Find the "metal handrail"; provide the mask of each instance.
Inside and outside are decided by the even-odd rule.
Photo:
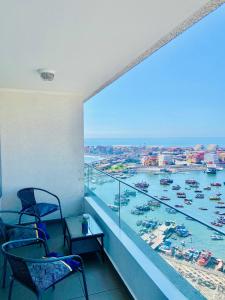
[[[113,179],[119,182],[120,185],[121,183],[125,185],[150,198],[156,201],[157,201],[163,205],[175,210],[176,211],[187,217],[188,217],[201,224],[212,230],[217,232],[225,236],[225,232],[213,227],[205,222],[193,217],[186,213],[172,206],[153,196],[152,196],[145,192],[141,190],[136,187],[129,184],[103,171],[98,169],[92,165],[85,163],[84,165],[96,170],[96,171],[101,173],[112,178]],[[89,183],[89,178],[88,181]]]

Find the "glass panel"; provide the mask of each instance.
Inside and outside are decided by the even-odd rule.
[[[134,200],[130,200],[128,206],[121,208],[121,228],[130,235],[138,234],[143,241],[154,250],[168,263],[185,278],[208,299],[220,299],[221,293],[225,295],[225,277],[223,271],[223,267],[225,259],[225,248],[224,233],[210,227],[208,227],[192,218],[187,216],[175,209],[168,206],[162,202],[141,193],[137,192]],[[126,184],[122,184],[121,193],[123,194],[127,188]],[[221,222],[225,221],[222,217]],[[132,234],[129,229],[132,228]]]
[[[184,205],[191,205],[191,200],[184,198],[178,198],[177,191],[172,197],[170,202],[165,196],[158,198],[146,194],[147,186],[145,187],[143,181],[138,190],[131,185],[113,178],[92,168],[90,184],[90,189],[105,203],[107,208],[111,207],[110,211],[117,215],[120,219],[119,224],[124,231],[131,237],[147,255],[150,247],[155,251],[169,264],[208,299],[225,299],[225,278],[224,274],[225,248],[225,234],[220,227],[225,223],[225,218],[221,210],[216,216],[214,225],[202,223],[191,215],[191,209],[188,214],[181,211]],[[113,207],[119,206],[120,203],[120,211],[114,211]]]
[[[119,209],[120,211],[119,201],[120,197],[119,196],[119,183],[117,179],[113,178],[106,174],[102,172],[97,170],[90,166],[89,169],[89,184],[86,188],[88,189],[88,193],[94,196],[95,200],[99,202],[103,208],[107,210],[108,214],[119,224]]]

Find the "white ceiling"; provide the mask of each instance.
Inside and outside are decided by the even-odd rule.
[[[194,13],[206,4],[219,1],[194,0],[69,0],[0,0],[1,7],[0,14],[0,88],[43,90],[65,92],[73,92],[79,94],[85,99],[111,81],[135,63],[138,58],[143,57],[151,52],[144,53],[149,50],[163,37],[172,31],[184,21],[192,17]],[[56,71],[55,81],[51,82],[43,82],[35,71],[40,68],[49,68]]]

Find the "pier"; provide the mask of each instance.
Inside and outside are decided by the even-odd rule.
[[[149,233],[146,233],[141,236],[143,240],[147,242],[147,243],[151,245],[152,249],[156,250],[162,243],[166,237],[165,233],[169,231],[169,229],[173,228],[175,226],[171,224],[172,225],[166,226],[164,223],[157,228]],[[155,239],[154,237],[155,235]]]

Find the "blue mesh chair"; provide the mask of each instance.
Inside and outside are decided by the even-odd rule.
[[[85,294],[85,299],[88,300],[88,296],[87,287],[83,263],[82,259],[79,255],[74,255],[58,257],[51,258],[47,257],[39,259],[24,258],[10,253],[10,249],[18,246],[18,242],[20,246],[21,241],[11,241],[13,242],[8,242],[2,245],[2,250],[9,263],[11,267],[12,273],[9,290],[8,300],[11,300],[12,294],[13,284],[15,280],[28,288],[35,293],[38,300],[41,299],[42,294],[51,287],[54,288],[57,283],[63,280],[76,272],[81,272],[82,276]],[[29,240],[25,240],[29,243],[36,241],[43,243],[46,251],[46,257],[48,254],[45,241],[40,239],[31,239]],[[71,261],[73,266],[71,268]]]
[[[17,194],[18,198],[21,200],[22,208],[20,217],[19,222],[20,224],[23,214],[28,213],[34,217],[38,216],[41,220],[41,218],[59,210],[62,227],[64,236],[64,244],[65,242],[65,230],[63,222],[63,218],[62,214],[61,205],[59,198],[54,194],[46,190],[38,188],[30,187],[29,188],[25,188],[18,191]],[[47,203],[43,202],[39,203],[36,200],[35,195],[35,191],[40,191],[45,193],[49,195],[58,202],[56,203],[58,204],[51,203]]]
[[[26,246],[31,244],[26,241],[24,241],[24,240],[32,238],[40,237],[46,241],[47,239],[46,233],[35,223],[27,225],[14,225],[4,222],[1,216],[5,214],[6,215],[11,214],[20,216],[21,213],[17,211],[7,210],[1,210],[0,213],[0,241],[3,243],[9,241],[17,240],[21,240],[20,245],[21,246]],[[7,265],[7,261],[5,256],[4,258],[3,266],[2,281],[2,286],[4,289],[6,280]],[[32,241],[32,245],[38,243],[38,241]],[[36,216],[37,220],[39,220],[39,216]],[[29,215],[29,212],[24,214]],[[46,245],[46,246],[48,250],[47,243]]]

